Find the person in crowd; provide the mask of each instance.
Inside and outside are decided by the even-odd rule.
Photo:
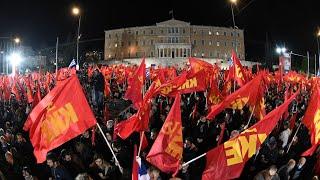
[[[306,163],[306,159],[305,157],[301,157],[296,165],[292,171],[291,170],[290,176],[292,180],[300,179],[300,177],[303,177],[303,173],[306,171],[304,171],[306,166],[305,167]]]
[[[90,175],[86,173],[81,173],[83,174],[79,174],[75,179],[76,180],[93,180],[93,179]]]
[[[38,180],[38,178],[36,176],[32,175],[32,173],[30,169],[30,168],[25,166],[24,168],[23,166],[22,173],[22,174],[25,180]]]
[[[267,169],[261,171],[252,179],[257,180],[280,180],[280,179],[277,173],[277,167],[274,165],[271,166]]]
[[[290,159],[287,164],[282,166],[282,167],[279,168],[278,173],[281,180],[289,180],[290,178],[290,174],[293,169],[294,168],[296,164],[295,160],[291,159]]]
[[[282,144],[281,146],[283,149],[288,145],[288,141],[291,134],[291,131],[288,123],[286,122],[284,125],[284,130],[280,133],[279,140],[281,140]]]
[[[111,165],[111,164],[104,160],[102,156],[98,154],[95,154],[93,160],[94,158],[94,162],[90,165],[91,167],[92,177],[95,179],[102,179],[100,180],[107,179],[114,179],[116,176],[115,171],[115,167]]]
[[[51,175],[50,179],[55,180],[72,180],[72,178],[70,174],[65,167],[62,166],[58,160],[57,156],[53,153],[48,153],[46,158],[46,162],[49,167],[51,170]]]
[[[79,158],[74,154],[69,151],[70,150],[63,149],[60,154],[61,159],[62,159],[61,163],[70,173],[71,177],[74,178],[80,173],[84,171],[85,168],[83,164]]]

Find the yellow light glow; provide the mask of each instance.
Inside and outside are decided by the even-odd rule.
[[[72,11],[73,15],[79,15],[80,13],[80,9],[78,7],[74,7],[73,9],[72,7]]]

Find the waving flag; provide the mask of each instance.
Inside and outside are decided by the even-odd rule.
[[[168,173],[174,173],[173,176],[174,176],[178,173],[180,160],[182,159],[183,149],[182,129],[181,116],[180,101],[181,99],[180,94],[176,94],[175,100],[167,117],[149,153],[146,158],[150,163],[158,168],[162,171]]]
[[[309,104],[304,117],[303,120],[303,122],[309,130],[310,132],[311,137],[311,141],[312,147],[305,152],[304,151],[303,156],[309,156],[313,154],[317,147],[320,143],[320,103],[319,99],[320,95],[320,90],[319,85],[313,89],[312,96],[311,96]]]
[[[143,59],[139,67],[131,77],[128,77],[128,87],[124,97],[127,99],[131,100],[133,104],[135,109],[139,109],[140,105],[141,107],[142,99],[142,92],[144,84],[146,77],[146,72],[145,74],[146,68],[145,59]]]
[[[215,148],[209,151],[206,155],[207,160],[206,163],[206,167],[202,175],[202,180],[222,180],[235,179],[239,177],[244,167],[246,162],[255,154],[261,145],[277,124],[283,113],[287,110],[289,105],[297,95],[299,93],[295,93],[292,97],[277,108],[264,117],[265,118],[254,125],[237,136],[227,141]]]
[[[96,124],[96,119],[87,101],[77,76],[74,75],[62,82],[50,91],[35,107],[30,114],[23,128],[25,131],[29,131],[30,140],[34,148],[34,154],[39,164],[45,161],[47,152],[57,147],[79,135]]]
[[[68,67],[71,68],[75,67],[77,64],[74,58],[70,63]]]
[[[233,51],[232,50],[232,54],[231,58],[233,62],[235,73],[235,79],[239,85],[240,87],[244,86],[247,80],[246,74],[244,69],[242,65],[241,64],[240,60],[238,59],[237,54]]]

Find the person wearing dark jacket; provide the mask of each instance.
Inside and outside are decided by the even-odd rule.
[[[290,178],[290,174],[293,169],[294,168],[296,163],[295,160],[291,159],[290,159],[287,164],[282,166],[278,171],[279,176],[281,180],[289,180]]]
[[[48,153],[47,156],[46,161],[48,166],[50,167],[51,171],[51,178],[48,179],[61,180],[72,180],[72,177],[71,177],[69,172],[61,165],[60,164],[58,160],[56,155],[52,153]]]

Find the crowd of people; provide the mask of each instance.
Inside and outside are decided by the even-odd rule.
[[[48,153],[45,163],[37,164],[33,153],[33,149],[27,133],[22,128],[31,110],[31,105],[24,101],[16,101],[14,93],[9,101],[0,101],[0,179],[7,180],[24,179],[28,180],[37,179],[75,179],[79,180],[100,179],[131,179],[132,171],[134,145],[139,145],[140,133],[134,133],[124,141],[114,133],[114,127],[117,123],[130,117],[137,111],[130,107],[131,103],[123,98],[126,90],[126,83],[118,84],[113,77],[110,81],[110,95],[105,96],[105,78],[97,68],[89,78],[87,72],[84,68],[77,73],[89,102],[98,122],[101,126],[119,162],[116,162],[100,131],[94,127],[75,138]],[[318,180],[320,173],[320,147],[311,157],[304,157],[300,155],[310,147],[310,138],[308,130],[301,121],[307,108],[310,96],[310,89],[304,89],[290,106],[287,118],[283,117],[255,155],[247,162],[241,175],[240,179],[269,180],[284,180],[309,179]],[[237,135],[247,128],[247,123],[250,118],[250,126],[257,122],[257,118],[251,117],[251,113],[247,105],[241,110],[226,109],[212,120],[205,119],[208,112],[205,92],[195,92],[181,95],[181,106],[183,133],[183,158],[180,163],[186,162],[212,149],[218,145]],[[147,147],[142,150],[140,154],[141,159],[147,166],[147,173],[152,180],[171,179],[172,175],[161,172],[158,168],[153,166],[146,161],[146,157],[154,142],[169,112],[174,98],[158,96],[153,98],[150,116],[149,130],[145,132],[147,139]],[[267,113],[271,111],[284,102],[286,89],[290,87],[293,91],[298,89],[299,84],[289,86],[282,84],[280,88],[275,84],[271,84],[265,96],[265,105]],[[200,180],[206,164],[205,156],[181,168],[175,179]],[[224,125],[225,127],[224,133],[220,133]],[[220,81],[220,90],[224,82]],[[117,163],[121,165],[122,169],[118,168]],[[150,86],[150,80],[145,84]],[[178,75],[181,70],[177,70]],[[42,93],[43,98],[46,93]],[[294,117],[294,122],[290,121]]]

